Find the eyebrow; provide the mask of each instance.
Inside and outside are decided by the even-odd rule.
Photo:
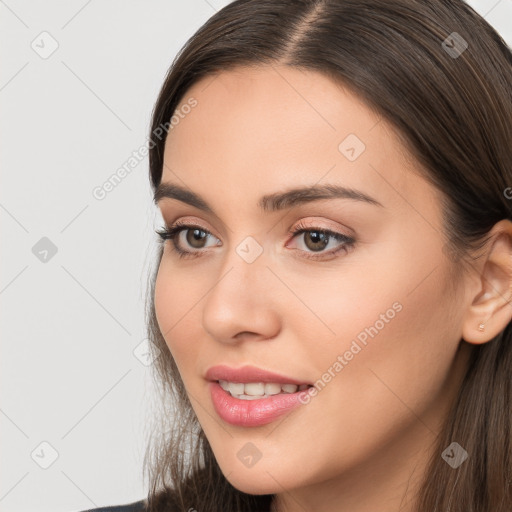
[[[384,206],[377,200],[359,190],[331,184],[325,185],[316,185],[305,187],[295,188],[282,192],[266,195],[260,198],[258,206],[262,211],[271,212],[283,210],[314,201],[328,199],[349,199],[359,201],[382,207]],[[154,202],[158,203],[161,199],[166,198],[175,199],[188,204],[210,214],[215,215],[212,207],[200,196],[193,192],[176,184],[160,183],[156,189],[154,195]]]

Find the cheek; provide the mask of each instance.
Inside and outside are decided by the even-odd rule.
[[[436,352],[452,334],[445,330],[450,320],[448,313],[453,314],[453,298],[446,284],[450,280],[439,244],[434,239],[427,243],[417,235],[415,243],[405,243],[403,235],[388,236],[387,244],[379,244],[378,255],[373,248],[355,253],[339,266],[339,272],[314,270],[305,280],[291,274],[287,276],[287,281],[300,297],[304,297],[310,313],[304,309],[303,315],[294,317],[302,324],[296,339],[311,339],[314,346],[323,349],[315,352],[321,360],[325,354],[342,354],[353,347],[353,353],[360,349],[358,360],[374,357],[373,363],[380,363],[385,351],[399,352],[390,360],[403,361],[407,355],[427,361],[435,357]],[[410,240],[414,240],[411,232]]]
[[[197,314],[198,302],[201,296],[200,286],[196,284],[197,290],[194,290],[192,283],[199,283],[200,279],[191,280],[185,273],[175,270],[167,261],[164,255],[159,267],[156,279],[154,292],[155,312],[159,327],[169,349],[175,360],[178,367],[186,366],[194,357],[194,349],[198,343],[192,343],[195,334],[192,330],[197,323],[194,318],[194,314]]]
[[[407,253],[397,245],[388,251],[388,258],[383,250],[380,259],[354,260],[340,268],[339,276],[332,272],[328,283],[320,273],[308,276],[308,285],[290,274],[287,281],[307,305],[310,311],[295,312],[289,326],[295,331],[292,338],[303,341],[296,346],[297,358],[308,362],[314,370],[323,388],[318,394],[331,395],[334,404],[367,417],[366,407],[372,403],[387,419],[389,410],[396,408],[404,410],[403,402],[423,410],[430,405],[445,383],[459,343],[457,326],[461,315],[453,306],[454,299],[445,283],[449,283],[439,247],[427,248],[418,243],[416,253]]]
[[[155,283],[154,297],[155,313],[159,328],[166,341],[169,338],[168,333],[172,327],[175,308],[176,306],[176,299],[173,290],[175,285],[170,278],[169,280],[170,274],[166,270],[164,261],[162,260],[159,267]]]

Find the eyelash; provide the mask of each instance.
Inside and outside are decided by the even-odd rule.
[[[312,260],[320,260],[325,258],[325,255],[334,256],[341,251],[348,252],[355,244],[355,239],[346,235],[329,230],[312,227],[299,223],[294,230],[290,230],[287,235],[292,237],[292,239],[306,232],[313,232],[325,234],[337,241],[343,243],[339,248],[326,252],[318,253],[318,255],[310,255],[305,257]],[[172,240],[173,248],[179,258],[192,258],[200,256],[203,250],[189,251],[181,249],[176,242],[177,237],[181,231],[185,231],[191,229],[198,229],[207,234],[213,236],[212,233],[198,225],[182,223],[177,222],[169,228],[166,227],[155,232],[161,237],[162,244],[166,240]],[[301,250],[299,252],[308,252]]]

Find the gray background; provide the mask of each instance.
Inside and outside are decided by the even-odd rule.
[[[0,82],[2,151],[1,164],[0,215],[3,235],[0,286],[2,330],[0,425],[1,430],[0,511],[72,512],[102,505],[119,504],[144,498],[146,491],[141,475],[152,392],[148,360],[144,358],[144,304],[147,276],[154,266],[156,229],[161,219],[151,200],[147,157],[131,169],[130,173],[100,201],[93,196],[93,189],[108,180],[146,141],[152,107],[170,62],[187,39],[217,10],[230,2],[223,0],[152,1],[132,0],[69,0],[38,2],[0,0],[1,73]],[[468,2],[512,44],[512,0]]]

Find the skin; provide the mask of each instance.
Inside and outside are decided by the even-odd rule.
[[[413,512],[414,497],[436,436],[457,392],[473,345],[486,342],[506,326],[512,314],[507,301],[511,283],[509,267],[511,227],[507,220],[495,226],[492,239],[468,272],[454,282],[452,264],[443,245],[440,193],[421,177],[419,164],[410,156],[391,127],[356,96],[321,74],[280,66],[237,69],[204,78],[189,89],[181,102],[194,96],[199,104],[171,130],[166,142],[162,182],[180,184],[200,195],[215,211],[216,217],[175,199],[162,198],[158,203],[164,222],[171,227],[177,219],[197,224],[211,234],[203,246],[187,243],[186,230],[179,235],[182,249],[203,253],[196,258],[180,259],[167,240],[156,280],[155,303],[158,324],[175,359],[193,407],[224,475],[234,487],[251,494],[276,494],[275,511]],[[307,404],[265,426],[246,428],[226,424],[215,412],[204,376],[209,367],[221,363],[236,367],[249,364],[314,383],[349,349],[353,340],[398,301],[402,308]],[[350,199],[326,199],[278,212],[262,212],[256,205],[261,196],[296,187],[327,183],[342,185],[363,191],[382,203],[382,207]],[[287,233],[302,220],[311,228],[328,229],[356,238],[354,246],[333,256],[327,253],[343,245],[332,238],[322,260],[308,260],[307,255],[316,254],[307,233],[292,238]],[[350,134],[355,134],[367,147],[354,162],[349,161],[337,147]],[[235,250],[248,235],[256,239],[264,251],[253,263],[246,263]],[[254,467],[243,466],[236,454],[249,441],[263,454]],[[479,322],[485,322],[485,332],[478,331]]]

